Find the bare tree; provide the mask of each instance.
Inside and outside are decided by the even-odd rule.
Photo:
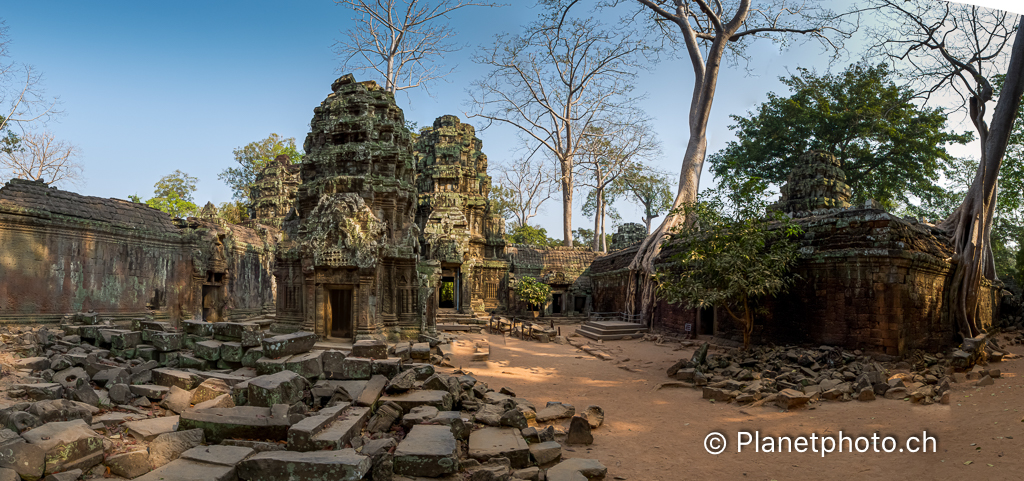
[[[498,183],[491,189],[490,196],[497,211],[507,219],[512,219],[517,227],[526,227],[530,218],[537,216],[543,204],[557,192],[558,177],[543,160],[535,159],[531,156],[519,162],[513,162],[498,169],[501,173],[497,179]]]
[[[601,127],[606,135],[622,126],[629,125],[643,118],[643,113],[635,107],[638,97],[632,95],[635,72],[645,64],[645,55],[651,50],[640,38],[619,27],[606,26],[588,13],[579,18],[568,15],[573,2],[567,6],[556,5],[540,20],[528,25],[520,35],[503,34],[496,36],[494,44],[475,57],[477,63],[490,67],[490,73],[473,84],[470,117],[479,117],[515,128],[525,142],[543,150],[556,159],[560,169],[564,244],[572,247],[572,203],[575,188],[574,171],[584,138],[595,135],[594,127]]]
[[[856,29],[855,16],[836,15],[816,2],[801,0],[636,0],[642,11],[647,13],[663,38],[674,38],[673,30],[678,29],[693,70],[694,80],[689,106],[689,136],[683,159],[674,207],[695,202],[707,149],[707,127],[723,58],[728,51],[741,57],[747,42],[761,38],[778,43],[784,48],[795,35],[815,40],[836,59],[843,50],[843,43]],[[642,319],[648,319],[653,306],[655,289],[654,266],[662,241],[682,219],[677,215],[668,215],[659,227],[643,242],[629,268],[632,272],[627,293],[627,312],[632,313],[639,309]],[[624,0],[613,0],[611,4],[621,4]],[[641,296],[638,304],[635,296],[639,292]]]
[[[47,98],[42,88],[42,76],[34,70],[32,66],[10,60],[9,47],[10,40],[7,34],[8,29],[4,22],[0,19],[0,132],[8,129],[12,125],[16,124],[23,127],[28,123],[39,120],[45,120],[50,117],[62,113],[56,108],[59,103],[57,98]]]
[[[605,232],[606,203],[611,186],[629,172],[642,170],[641,162],[660,154],[660,146],[652,129],[646,121],[642,120],[629,125],[619,126],[609,133],[604,132],[601,127],[592,127],[593,135],[585,136],[580,155],[579,170],[582,175],[579,184],[593,189],[594,209],[594,231],[593,250],[597,252],[607,252]]]
[[[982,279],[996,279],[991,237],[999,172],[1024,88],[1024,17],[1006,12],[968,5],[928,0],[871,0],[871,4],[884,18],[884,26],[870,31],[874,41],[870,51],[892,62],[919,87],[923,97],[929,100],[934,94],[952,92],[961,100],[960,108],[966,111],[979,135],[981,156],[976,174],[962,204],[938,226],[952,234],[955,250],[955,268],[949,306],[963,337],[974,337],[981,333],[979,318],[980,298],[979,293]],[[994,100],[993,79],[998,74],[1005,74],[1005,83],[990,118],[986,107]]]
[[[386,90],[393,93],[402,90],[420,87],[427,88],[432,81],[443,78],[454,71],[454,67],[449,68],[443,65],[437,65],[435,61],[462,48],[451,41],[457,32],[445,21],[452,12],[466,6],[498,6],[494,3],[465,0],[440,0],[435,3],[427,0],[335,0],[336,4],[347,7],[359,15],[354,19],[356,26],[344,32],[346,38],[335,42],[334,50],[342,60],[340,71],[374,71],[383,78]]]
[[[626,194],[642,207],[643,211],[642,219],[646,227],[647,233],[651,233],[653,219],[670,211],[675,197],[670,179],[667,173],[646,166],[640,169],[632,169],[624,175],[614,187],[616,191]]]
[[[66,141],[57,140],[51,132],[35,133],[27,130],[20,138],[19,147],[8,152],[0,152],[0,169],[6,178],[18,178],[32,180],[41,180],[51,185],[72,184],[77,185],[82,182],[82,166],[77,162],[81,152],[78,147]]]

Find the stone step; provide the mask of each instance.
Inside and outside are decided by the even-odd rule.
[[[335,450],[341,450],[353,438],[358,435],[369,419],[371,412],[370,408],[366,407],[350,406],[341,415],[328,426],[312,437],[307,447],[309,451],[317,451],[326,449]]]
[[[352,448],[338,450],[306,452],[282,451],[266,451],[250,457],[238,465],[238,478],[250,481],[280,481],[297,479],[355,481],[362,479],[369,471],[372,466],[371,458],[357,454]]]

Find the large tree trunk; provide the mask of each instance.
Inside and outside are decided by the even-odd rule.
[[[572,211],[573,189],[572,159],[559,161],[561,168],[561,185],[563,205],[563,232],[564,246],[573,247],[572,226]]]
[[[594,237],[591,244],[592,250],[596,252],[600,250],[600,245],[598,239],[598,232],[600,231],[601,223],[601,215],[600,210],[601,206],[599,193],[601,189],[597,189],[598,193],[595,198],[595,205],[596,203],[594,222]]]
[[[991,126],[985,125],[985,99],[971,98],[971,116],[979,133],[982,152],[976,176],[962,204],[939,226],[948,230],[953,238],[955,253],[953,261],[955,271],[949,295],[950,314],[956,322],[963,338],[974,337],[982,332],[979,308],[981,282],[984,278],[995,279],[994,261],[991,250],[990,237],[995,208],[998,176],[1000,168],[1024,90],[1024,16],[1016,35],[1003,89],[992,117]]]
[[[695,80],[689,110],[689,138],[683,160],[677,196],[673,203],[673,208],[656,230],[644,240],[629,267],[630,274],[627,292],[626,313],[631,315],[639,312],[642,323],[652,325],[651,315],[655,305],[656,284],[654,263],[660,253],[663,240],[675,226],[684,221],[674,210],[684,204],[696,201],[707,146],[706,131],[717,83],[717,79],[726,45],[730,38],[741,26],[750,9],[750,0],[741,0],[734,17],[718,32],[707,53],[705,60],[695,33],[689,23],[689,15],[677,6],[676,15],[680,20],[676,22],[682,33],[695,75]]]

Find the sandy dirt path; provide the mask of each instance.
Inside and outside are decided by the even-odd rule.
[[[596,458],[610,468],[607,479],[646,480],[732,479],[779,480],[832,479],[837,476],[855,479],[1024,479],[1024,412],[1024,381],[1016,374],[1022,361],[1012,360],[991,364],[1005,373],[991,386],[975,388],[973,381],[953,385],[952,404],[924,406],[882,398],[869,402],[822,402],[786,413],[775,406],[753,408],[701,400],[701,391],[687,388],[654,389],[661,383],[671,381],[664,372],[675,360],[691,357],[692,349],[674,350],[678,344],[662,345],[637,340],[604,342],[604,347],[616,354],[616,361],[601,361],[568,344],[539,343],[483,333],[462,335],[453,345],[453,365],[468,371],[496,390],[506,386],[541,409],[548,400],[572,403],[579,412],[592,403],[601,406],[607,415],[603,426],[593,431],[595,442],[589,447],[565,446],[564,456]],[[804,436],[842,433],[854,436],[895,436],[898,443],[893,453],[795,453],[757,453],[749,446],[737,453],[737,432],[760,432],[762,436]],[[924,432],[937,439],[937,453],[899,453],[909,436],[920,436]],[[723,454],[712,455],[704,450],[704,438],[714,431],[725,435],[728,445]],[[487,340],[491,346],[489,362],[471,362],[475,340]],[[1014,346],[1009,350],[1019,355],[1024,349]],[[572,332],[572,327],[562,326],[563,333]]]

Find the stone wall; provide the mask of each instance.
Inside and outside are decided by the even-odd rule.
[[[509,310],[515,312],[525,312],[529,309],[526,304],[518,300],[512,290],[514,281],[525,276],[533,277],[552,287],[552,299],[544,308],[545,315],[580,315],[591,310],[592,301],[591,297],[592,287],[589,268],[595,259],[603,255],[592,251],[590,247],[555,247],[545,248],[523,245],[511,245],[506,248],[509,258],[510,283],[507,287],[509,299]]]
[[[208,301],[220,318],[259,311],[275,295],[269,269],[274,242],[273,235],[258,236],[252,229],[199,219],[172,220],[168,214],[135,202],[86,196],[53,188],[43,183],[15,179],[0,189],[0,322],[56,322],[65,314],[93,310],[113,319],[148,315],[173,321],[204,317],[204,301]],[[221,285],[212,299],[203,285]]]

